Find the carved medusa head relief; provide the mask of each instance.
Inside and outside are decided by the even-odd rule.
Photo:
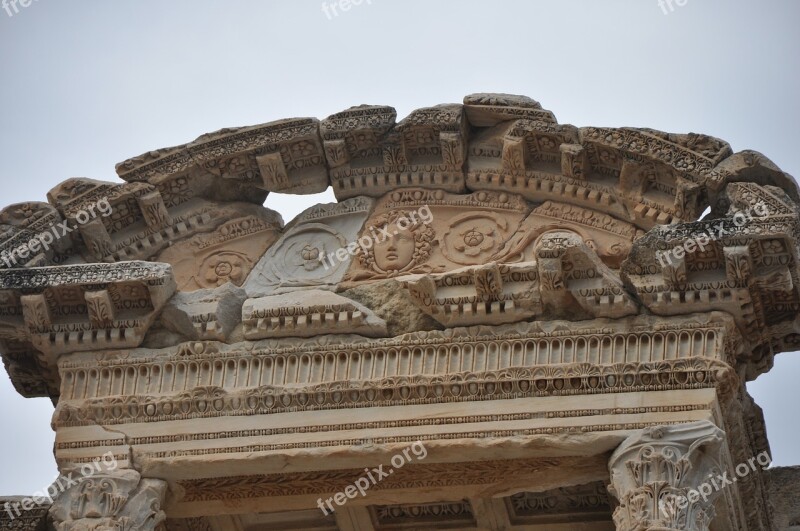
[[[428,260],[431,254],[435,233],[432,227],[418,218],[415,212],[400,210],[394,210],[381,215],[374,219],[369,229],[359,241],[361,249],[359,256],[360,264],[373,273],[371,277],[388,278],[407,273],[418,272],[423,269],[422,265]],[[372,244],[366,244],[369,239]]]

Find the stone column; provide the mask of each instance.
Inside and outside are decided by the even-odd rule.
[[[161,508],[167,489],[166,481],[141,478],[140,474],[134,470],[121,470],[82,476],[79,469],[71,474],[65,473],[59,478],[64,485],[64,489],[55,499],[50,514],[55,531],[163,531],[166,516]]]
[[[713,502],[722,487],[716,481],[717,475],[722,475],[721,456],[725,438],[725,433],[707,420],[692,423],[644,429],[632,435],[619,446],[610,459],[609,466],[611,481],[609,490],[620,502],[613,515],[617,531],[707,531],[714,516]]]

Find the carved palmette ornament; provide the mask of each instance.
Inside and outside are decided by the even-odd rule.
[[[66,487],[55,499],[49,513],[56,531],[164,531],[165,512],[161,508],[167,488],[166,482],[159,480],[142,478],[139,473],[133,470],[120,470],[90,474],[80,471],[94,468],[88,465],[81,469],[62,473],[60,480],[65,482]],[[70,485],[62,478],[66,477],[78,479]]]

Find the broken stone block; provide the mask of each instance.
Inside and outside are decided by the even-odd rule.
[[[279,337],[306,337],[328,334],[355,334],[371,337],[383,337],[387,335],[386,322],[364,306],[354,301],[328,291],[316,290],[305,290],[247,300],[243,309],[243,320],[245,337],[252,340]]]
[[[200,340],[213,340],[224,341],[232,331],[241,321],[241,308],[247,298],[246,292],[242,289],[229,282],[215,289],[206,289],[189,292],[179,292],[169,301],[163,312],[161,319],[165,327],[191,339]]]

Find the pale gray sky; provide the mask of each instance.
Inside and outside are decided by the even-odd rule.
[[[800,174],[796,127],[800,120],[798,62],[800,47],[800,3],[795,0],[688,0],[684,6],[659,8],[658,0],[370,0],[327,17],[319,0],[39,0],[11,15],[0,9],[0,205],[45,198],[47,190],[74,175],[115,181],[114,164],[148,150],[189,141],[208,131],[290,117],[327,115],[361,103],[395,105],[401,118],[414,108],[458,101],[471,92],[505,92],[529,95],[554,112],[561,123],[603,126],[644,126],[672,132],[701,132],[728,140],[735,150],[760,150],[790,174]],[[25,400],[14,392],[3,370],[0,374],[0,495],[29,494],[46,486],[57,475],[52,456],[51,406],[47,399]],[[800,401],[800,353],[780,354],[773,371],[748,386],[765,412],[775,462],[781,465],[800,464],[797,406]],[[282,213],[287,221],[316,198],[270,196],[266,204]]]

